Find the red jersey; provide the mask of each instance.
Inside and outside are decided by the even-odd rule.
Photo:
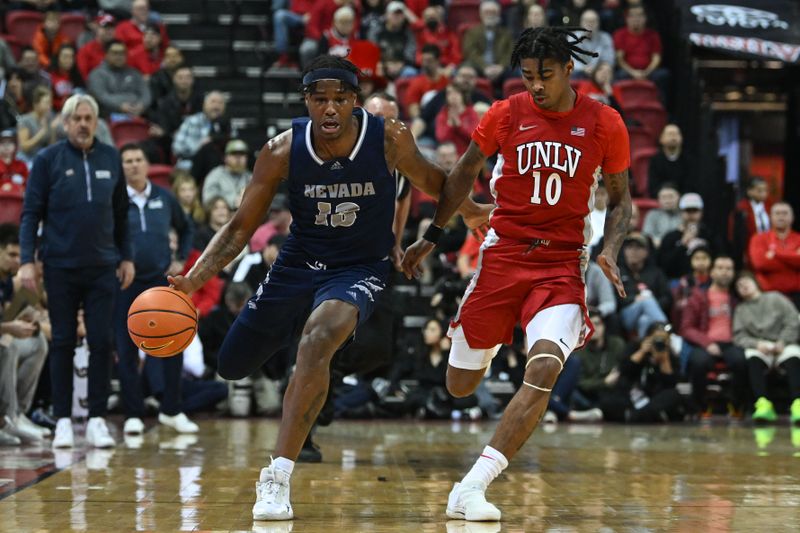
[[[472,135],[472,139],[487,157],[499,152],[491,183],[491,189],[497,206],[492,213],[491,225],[499,236],[525,242],[539,239],[579,246],[590,241],[592,232],[589,217],[600,170],[608,174],[619,173],[629,168],[630,154],[628,134],[620,116],[615,110],[578,93],[573,110],[565,112],[552,112],[541,109],[535,104],[531,95],[526,91],[494,103]]]

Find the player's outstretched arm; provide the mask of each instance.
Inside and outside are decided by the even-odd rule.
[[[402,122],[390,119],[386,121],[386,129],[387,153],[394,155],[397,169],[410,180],[413,186],[431,196],[440,200],[444,185],[448,178],[444,170],[424,157],[420,152],[410,131]],[[483,167],[483,162],[472,176],[469,182],[466,194],[456,206],[469,228],[474,229],[486,224],[493,205],[476,204],[468,195],[475,178]]]
[[[466,151],[447,178],[441,192],[436,212],[431,225],[441,229],[453,215],[468,195],[475,179],[485,164],[487,158],[473,140]],[[402,263],[402,270],[409,279],[420,275],[419,264],[434,248],[436,243],[423,237],[406,250]]]
[[[176,288],[188,294],[198,289],[238,256],[255,231],[265,218],[281,180],[288,176],[289,159],[292,135],[290,130],[270,140],[261,151],[256,162],[252,180],[245,190],[241,204],[231,220],[218,231],[195,264],[185,276],[168,276],[168,281]]]
[[[604,181],[609,197],[604,229],[604,247],[598,257],[598,264],[603,270],[606,276],[614,285],[620,297],[625,298],[625,292],[616,262],[623,242],[627,234],[632,208],[632,203],[628,183],[628,169],[618,173],[610,174],[604,174]]]

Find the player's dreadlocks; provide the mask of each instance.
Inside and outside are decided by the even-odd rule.
[[[347,59],[331,55],[320,55],[312,60],[305,69],[303,73],[303,79],[310,73],[316,70],[325,69],[339,69],[351,73],[357,78],[361,73],[357,66]],[[342,79],[343,86],[360,96],[360,89],[356,83],[356,86]],[[311,91],[315,82],[302,85],[302,91],[307,92]]]
[[[589,30],[579,27],[540,27],[538,28],[529,28],[523,31],[514,47],[511,58],[511,67],[516,68],[520,66],[523,59],[531,58],[539,60],[539,69],[541,73],[544,58],[554,59],[563,64],[573,58],[583,63],[587,62],[580,56],[598,57],[598,54],[581,48],[579,44],[589,38]]]

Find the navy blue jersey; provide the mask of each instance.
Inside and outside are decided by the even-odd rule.
[[[387,168],[384,150],[384,120],[369,114],[361,108],[356,108],[353,114],[359,121],[359,131],[356,144],[349,156],[324,161],[313,151],[311,118],[300,118],[293,120],[293,133],[288,180],[290,209],[293,219],[290,229],[291,233],[282,250],[283,262],[288,263],[301,261],[320,269],[372,263],[386,259],[395,241],[392,229],[396,192],[395,176]]]

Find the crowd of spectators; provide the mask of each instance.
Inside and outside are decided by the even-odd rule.
[[[545,420],[653,422],[708,416],[721,410],[737,418],[748,412],[757,421],[774,421],[778,410],[789,409],[792,422],[800,423],[800,360],[798,306],[800,302],[800,234],[793,231],[793,208],[770,193],[766,180],[752,176],[725,229],[705,225],[692,151],[684,147],[679,124],[669,123],[651,136],[659,148],[645,169],[644,187],[635,187],[638,196],[650,196],[658,207],[637,203],[619,262],[627,297],[619,298],[592,258],[586,263],[587,300],[595,333],[585,347],[569,358],[553,394]],[[30,46],[21,46],[16,58],[6,42],[0,42],[0,62],[5,82],[0,108],[0,191],[24,194],[44,148],[71,142],[66,121],[73,120],[75,108],[61,114],[71,95],[91,95],[99,105],[97,141],[114,146],[112,132],[118,124],[144,119],[149,127],[146,140],[122,149],[122,190],[126,190],[129,240],[158,245],[161,256],[135,260],[137,277],[130,280],[137,291],[156,283],[152,265],[171,272],[188,272],[213,236],[231,218],[252,175],[250,157],[255,149],[234,136],[222,92],[198,92],[191,68],[146,0],[88,15],[86,31],[73,42],[61,30],[55,1],[48,4]],[[449,171],[470,142],[470,135],[492,102],[506,96],[521,76],[508,64],[514,40],[524,29],[549,25],[579,25],[593,32],[581,45],[599,56],[576,64],[573,87],[584,97],[596,98],[620,110],[631,129],[651,126],[630,118],[620,79],[653,80],[657,103],[669,109],[670,75],[662,62],[659,29],[648,27],[647,5],[639,1],[483,1],[467,24],[452,28],[444,2],[364,0],[272,1],[275,69],[298,69],[319,53],[349,56],[361,69],[365,86],[382,90],[411,129],[423,153]],[[454,218],[424,269],[422,282],[434,296],[419,311],[429,317],[418,332],[403,332],[383,368],[336,372],[330,409],[338,416],[417,416],[430,418],[495,416],[502,407],[504,384],[519,386],[524,368],[523,340],[502,349],[475,396],[455,401],[444,392],[448,345],[446,325],[477,266],[481,241]],[[215,381],[215,355],[230,324],[277,257],[292,222],[285,193],[278,194],[267,218],[239,257],[192,297],[201,317],[198,339],[186,350],[181,371],[130,351],[120,309],[106,316],[115,334],[122,407],[127,419],[143,417],[145,406],[162,404],[160,421],[181,431],[197,431],[183,413],[220,408],[229,390]],[[0,301],[4,306],[2,332],[10,341],[1,344],[0,445],[42,440],[49,432],[29,419],[54,428],[45,407],[62,388],[36,384],[49,347],[63,360],[73,336],[51,332],[38,257],[35,291],[21,283],[20,262],[32,265],[14,225],[0,226]],[[233,385],[230,409],[244,415],[253,410],[235,399],[251,393],[257,412],[275,412],[264,396],[277,397],[291,367],[291,348],[258,374]],[[433,199],[414,190],[407,224],[398,241],[415,239],[433,214]],[[589,256],[600,250],[606,198],[600,182],[590,218],[594,233]],[[156,184],[149,164],[174,165],[168,182]],[[475,196],[489,199],[491,166],[476,181]],[[378,312],[401,324],[405,307],[387,305]],[[98,321],[96,309],[87,320],[90,350]],[[107,432],[95,426],[93,443],[108,443]],[[90,417],[104,416],[96,396]],[[166,208],[163,218],[145,210]],[[124,286],[120,302],[132,299]],[[107,350],[101,342],[92,353]],[[56,417],[65,417],[63,402]]]

